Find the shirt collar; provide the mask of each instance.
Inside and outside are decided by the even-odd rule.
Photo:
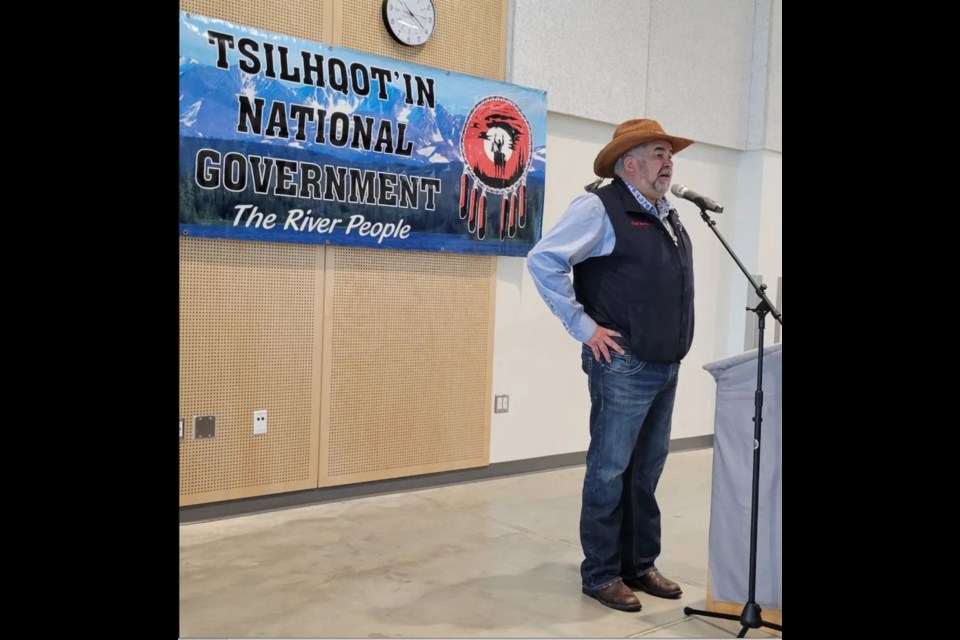
[[[672,207],[665,197],[662,197],[656,201],[655,205],[650,203],[651,202],[629,182],[622,180],[623,183],[633,195],[638,202],[647,212],[654,213],[662,220],[666,220]]]

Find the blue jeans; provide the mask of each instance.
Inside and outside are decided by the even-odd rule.
[[[661,521],[655,491],[667,458],[679,363],[661,364],[642,361],[618,338],[625,351],[622,356],[611,349],[611,362],[595,361],[589,347],[583,345],[582,368],[588,374],[591,403],[590,438],[582,498],[580,537],[585,559],[581,566],[582,587],[593,590],[601,589],[624,577],[638,577],[652,570],[661,550]]]

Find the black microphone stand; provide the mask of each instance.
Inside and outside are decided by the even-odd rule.
[[[749,560],[748,597],[740,616],[718,612],[699,610],[688,607],[683,609],[685,615],[697,615],[739,621],[742,627],[737,637],[742,639],[750,628],[755,629],[763,626],[782,632],[782,625],[764,621],[761,616],[761,609],[756,600],[756,571],[760,453],[763,396],[762,383],[765,317],[768,312],[782,325],[782,315],[765,294],[766,285],[759,285],[750,274],[735,253],[716,228],[716,222],[710,218],[705,209],[701,206],[700,215],[720,241],[753,287],[760,301],[756,308],[746,308],[757,315],[759,339],[757,378],[755,397],[753,467]]]

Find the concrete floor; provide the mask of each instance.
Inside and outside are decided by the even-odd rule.
[[[734,638],[740,626],[733,622],[684,616],[683,606],[702,608],[705,602],[712,449],[670,454],[658,492],[663,518],[663,553],[657,567],[684,588],[681,600],[664,600],[641,593],[642,611],[628,614],[605,607],[580,593],[578,524],[583,466],[393,495],[387,495],[180,526],[180,637],[292,638],[479,637],[591,637]],[[771,637],[766,629],[751,630],[746,637]]]

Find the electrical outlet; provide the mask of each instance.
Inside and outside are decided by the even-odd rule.
[[[183,417],[179,418],[179,437],[181,440],[184,436],[184,427],[185,421]]]
[[[193,431],[193,437],[197,439],[203,439],[215,437],[216,431],[216,416],[194,416]]]
[[[259,410],[253,412],[253,430],[254,434],[263,434],[267,433],[267,410]]]
[[[495,398],[494,413],[505,413],[509,411],[509,395],[496,395]]]

